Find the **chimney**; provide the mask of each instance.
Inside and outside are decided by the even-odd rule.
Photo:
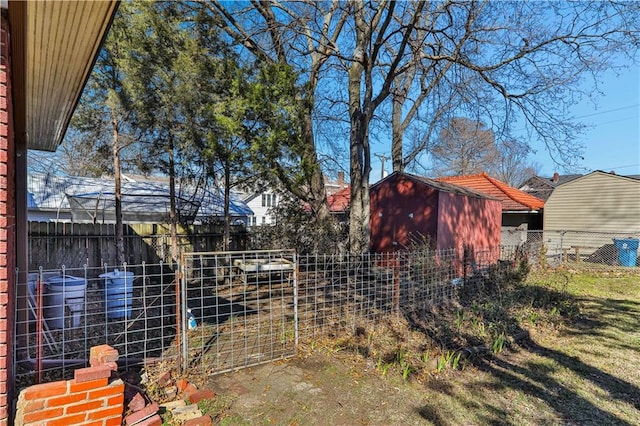
[[[345,175],[343,171],[339,171],[337,175],[337,184],[341,187],[343,187],[345,184],[345,179],[344,181]]]
[[[554,184],[559,182],[559,176],[558,172],[554,172],[554,174],[552,180],[552,181]]]

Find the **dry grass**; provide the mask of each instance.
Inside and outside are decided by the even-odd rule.
[[[406,318],[392,318],[377,323],[358,326],[352,335],[315,344],[335,353],[335,358],[351,364],[354,353],[364,364],[375,362],[375,369],[383,380],[398,380],[415,392],[426,392],[422,406],[417,409],[422,418],[436,425],[471,424],[636,424],[640,418],[640,373],[637,367],[640,357],[640,280],[638,276],[617,274],[601,275],[554,272],[530,277],[526,283],[512,285],[505,283],[467,298],[464,303],[437,307],[420,312],[413,312]],[[469,347],[476,348],[471,357],[467,351],[454,370],[454,355]],[[502,347],[494,345],[500,335],[504,338]]]

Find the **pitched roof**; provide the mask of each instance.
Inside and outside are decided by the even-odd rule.
[[[430,186],[440,191],[478,198],[492,199],[500,202],[500,199],[484,193],[482,193],[466,187],[435,180],[420,176],[404,173],[395,172],[370,186],[373,188],[384,182],[394,176],[401,175],[421,184]],[[347,187],[327,197],[327,202],[330,212],[335,213],[345,212],[349,208],[350,200],[350,186]]]
[[[403,172],[395,172],[370,186],[374,188],[390,179],[400,176],[407,178],[423,185],[429,186],[439,191],[478,198],[497,200],[499,201],[499,199],[485,193],[482,193],[476,190],[455,184],[445,182]]]
[[[350,186],[348,186],[332,194],[327,197],[327,201],[328,207],[330,212],[335,213],[341,213],[347,211],[349,207],[350,201]]]
[[[565,185],[571,182],[588,178],[594,175],[598,175],[605,176],[615,179],[624,180],[634,182],[640,181],[640,177],[636,175],[619,175],[613,172],[607,172],[600,170],[595,170],[590,173],[584,175],[580,175],[578,178],[572,180],[559,183],[557,186]]]
[[[503,211],[525,211],[542,209],[544,205],[543,201],[525,192],[512,187],[505,183],[497,179],[491,177],[484,172],[480,174],[437,178],[441,182],[446,182],[472,189],[501,200]]]
[[[582,176],[581,174],[571,174],[565,175],[555,174],[554,177],[545,177],[534,175],[522,183],[519,187],[519,189],[535,197],[544,201],[548,199],[555,188],[559,185],[576,179]]]
[[[74,210],[79,214],[84,211],[98,210],[106,212],[114,209],[114,182],[112,178],[97,178],[31,173],[27,176],[28,208],[42,210]],[[167,180],[122,180],[122,199],[124,214],[132,221],[161,219],[168,214],[169,204],[169,186]],[[219,217],[223,216],[223,192],[218,188],[211,190],[183,187],[177,189],[177,203],[180,214],[200,218]],[[230,203],[230,212],[232,216],[247,216],[254,212],[232,192]]]

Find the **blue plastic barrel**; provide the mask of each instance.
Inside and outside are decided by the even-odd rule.
[[[120,271],[116,269],[113,272],[102,274],[98,277],[104,278],[104,288],[105,304],[108,318],[116,319],[121,318],[130,318],[132,310],[133,276],[133,272],[125,271]]]
[[[65,308],[68,308],[72,318],[72,327],[78,327],[80,324],[81,315],[84,311],[85,305],[86,280],[84,278],[71,276],[55,276],[49,278],[45,281],[43,303],[43,315],[49,328],[64,328],[65,324]]]
[[[613,239],[615,245],[618,251],[618,259],[621,266],[632,267],[636,266],[637,252],[639,245],[640,239],[627,238],[625,239]]]

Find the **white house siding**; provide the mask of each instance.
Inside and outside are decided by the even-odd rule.
[[[254,194],[249,198],[245,198],[245,201],[248,206],[253,212],[253,216],[249,216],[249,225],[252,226],[256,225],[257,226],[275,223],[272,213],[272,209],[277,206],[280,201],[281,195],[269,191],[260,193]],[[270,197],[268,201],[265,197]]]
[[[544,209],[544,222],[545,240],[551,246],[561,246],[567,248],[574,246],[582,246],[588,250],[612,243],[612,235],[627,236],[631,233],[640,233],[640,180],[597,171],[557,187],[546,202]],[[556,231],[578,231],[581,233],[571,232],[561,235]]]

